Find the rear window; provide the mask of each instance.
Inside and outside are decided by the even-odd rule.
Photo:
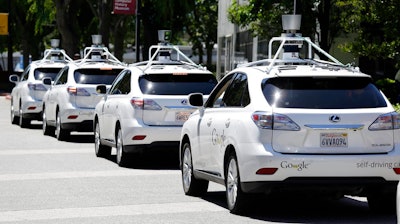
[[[215,86],[217,82],[216,78],[211,74],[182,74],[178,75],[170,74],[148,74],[140,77],[139,79],[139,83],[141,91],[145,94],[156,95],[187,95],[194,92],[201,93],[208,95]]]
[[[76,83],[81,84],[102,84],[111,85],[114,80],[118,74],[123,70],[121,69],[110,69],[108,70],[104,69],[99,69],[95,68],[97,69],[79,69],[74,72],[74,78]]]
[[[47,77],[52,79],[53,80],[54,80],[58,73],[61,69],[62,68],[37,68],[36,70],[35,68],[34,74],[35,80],[42,80],[43,78],[47,78]]]
[[[371,78],[341,77],[328,78],[312,77],[278,77],[264,80],[262,86],[263,92],[266,99],[272,106],[283,108],[306,108],[329,109],[371,108],[386,107],[387,105],[381,93],[371,82]]]

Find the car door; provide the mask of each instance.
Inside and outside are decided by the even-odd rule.
[[[234,76],[235,75],[228,75],[221,81],[213,91],[205,104],[203,111],[200,111],[200,117],[198,123],[198,131],[197,135],[199,139],[198,144],[198,152],[193,152],[194,156],[198,158],[198,164],[195,164],[198,168],[218,176],[222,176],[222,173],[217,171],[214,164],[212,164],[216,162],[219,153],[219,150],[223,150],[224,140],[224,130],[220,128],[220,123],[219,119],[223,119],[223,111],[226,111],[227,108],[221,107],[221,101]]]
[[[131,90],[131,72],[128,70],[126,70],[121,72],[121,73],[116,79],[112,85],[105,99],[102,110],[102,118],[100,121],[100,130],[102,138],[110,141],[114,141],[115,137],[115,126],[117,121],[122,116],[124,116],[120,114],[125,112],[123,104],[130,104],[130,100],[128,95]]]
[[[57,76],[50,90],[49,89],[48,95],[46,101],[46,115],[48,120],[51,121],[55,122],[56,118],[56,110],[58,102],[58,96],[63,89],[66,93],[66,86],[68,75],[68,71],[69,71],[68,67],[64,67]]]

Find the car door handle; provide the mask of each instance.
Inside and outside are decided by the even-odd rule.
[[[209,128],[212,122],[212,119],[211,118],[207,121],[207,125]]]
[[[230,125],[230,119],[227,119],[225,122],[225,126],[227,129]]]

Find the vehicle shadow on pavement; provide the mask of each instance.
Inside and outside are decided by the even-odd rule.
[[[325,197],[313,196],[300,196],[286,195],[270,196],[258,195],[250,200],[248,208],[241,216],[264,221],[288,223],[363,223],[396,223],[396,213],[381,214],[373,212],[369,209],[367,202],[361,201],[347,197],[339,199],[333,199]],[[209,192],[201,198],[210,202],[227,209],[225,192]]]
[[[129,154],[129,163],[124,167],[134,169],[157,170],[179,170],[179,161],[178,152],[162,152],[156,151],[158,152],[147,152],[140,154]],[[117,155],[113,154],[105,158],[110,161],[116,163],[116,156]]]

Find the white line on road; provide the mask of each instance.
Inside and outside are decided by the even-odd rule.
[[[5,150],[1,150],[0,152],[0,156],[4,155],[8,156],[9,155],[20,155],[39,154],[82,154],[93,153],[94,155],[94,148],[82,148],[78,149],[74,148],[76,149],[31,149],[27,150],[25,149]]]
[[[138,215],[163,214],[197,212],[216,212],[227,211],[226,209],[214,204],[206,202],[182,202],[180,203],[148,204],[117,206],[92,207],[84,208],[47,209],[41,210],[8,211],[0,212],[0,222],[30,221],[39,220],[69,219],[74,218],[106,217],[113,216],[133,216]]]
[[[81,178],[94,177],[114,177],[125,176],[160,175],[175,175],[179,174],[180,170],[155,170],[151,172],[147,170],[143,170],[135,169],[130,170],[118,170],[96,171],[85,171],[63,172],[36,173],[26,174],[0,174],[0,182],[7,181],[11,181],[34,180],[57,179]]]

